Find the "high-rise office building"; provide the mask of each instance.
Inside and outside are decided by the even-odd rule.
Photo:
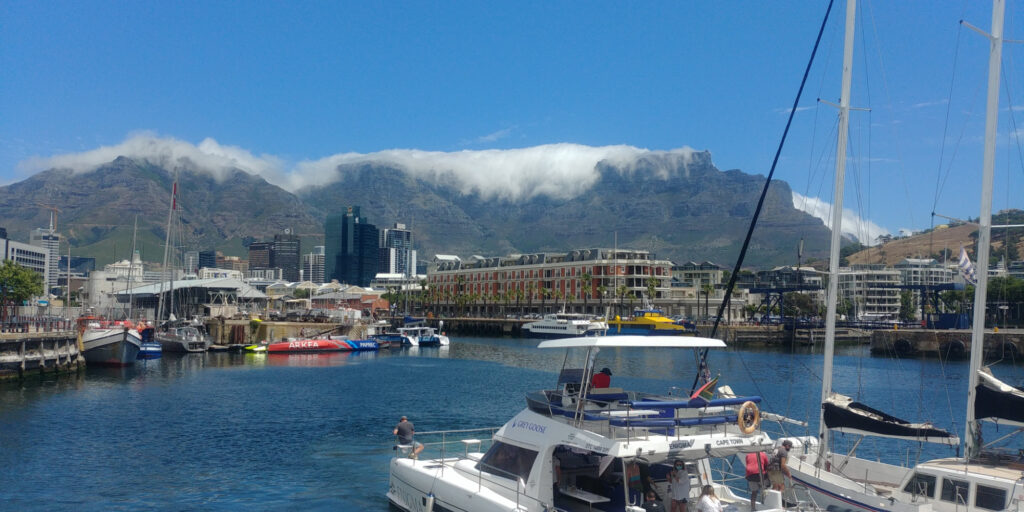
[[[198,255],[198,268],[217,268],[217,256],[216,251],[200,251]]]
[[[47,269],[46,273],[47,279],[47,290],[51,289],[57,286],[59,255],[59,248],[61,236],[53,230],[51,221],[51,228],[37,228],[32,231],[30,237],[30,245],[47,249],[48,253],[48,257],[46,265]]]
[[[187,274],[197,274],[199,269],[199,251],[186,251],[184,254],[184,269]]]
[[[303,262],[303,280],[309,281],[315,283],[320,284],[325,282],[325,273],[324,269],[325,259],[325,246],[315,246],[311,252],[302,256]]]
[[[381,231],[379,244],[380,248],[380,273],[401,274],[407,277],[414,275],[416,271],[416,252],[412,249],[413,241],[412,231],[406,228],[405,224],[396,223],[393,228],[386,228]]]
[[[296,235],[291,234],[289,229],[283,234],[274,235],[271,252],[271,267],[282,268],[283,279],[292,282],[300,281],[300,238]]]
[[[271,268],[271,258],[272,242],[253,242],[248,249],[249,268],[254,270]]]
[[[327,279],[336,279],[340,282],[361,286],[368,286],[378,270],[378,254],[379,236],[377,228],[360,215],[359,206],[351,206],[345,213],[329,215],[325,223],[325,267]]]

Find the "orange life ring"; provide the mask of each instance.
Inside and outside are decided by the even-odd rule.
[[[737,424],[742,434],[751,434],[760,426],[760,412],[756,404],[751,401],[745,401],[740,408],[737,417]]]

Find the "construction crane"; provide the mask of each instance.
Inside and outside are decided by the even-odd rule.
[[[57,231],[57,226],[58,214],[62,211],[55,206],[41,203],[36,203],[36,205],[44,209],[50,210],[50,229],[53,233]]]

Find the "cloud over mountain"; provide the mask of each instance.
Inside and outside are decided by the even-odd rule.
[[[861,243],[867,245],[876,245],[878,236],[890,234],[889,230],[859,216],[851,210],[844,207],[842,223],[843,234],[856,239]],[[818,198],[805,196],[793,191],[793,203],[794,207],[822,220],[826,227],[831,227],[831,218],[832,204]]]
[[[222,145],[212,138],[205,139],[197,145],[178,139],[143,133],[129,137],[122,143],[82,152],[28,160],[21,165],[32,171],[54,168],[71,169],[78,172],[90,171],[121,156],[142,160],[170,169],[178,167],[207,171],[217,178],[223,178],[230,169],[241,169],[291,191],[326,185],[339,180],[346,167],[366,163],[390,165],[434,184],[449,183],[465,194],[475,193],[486,199],[497,198],[515,201],[542,195],[557,199],[572,198],[589,189],[599,177],[598,164],[604,161],[625,174],[636,171],[641,161],[657,175],[664,178],[687,164],[696,150],[687,147],[666,151],[655,151],[624,145],[594,147],[568,143],[561,143],[514,149],[469,150],[450,152],[397,149],[368,153],[340,153],[316,160],[307,160],[291,165],[272,155],[257,155],[236,146]]]

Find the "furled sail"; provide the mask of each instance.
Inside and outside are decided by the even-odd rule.
[[[976,389],[975,410],[975,418],[984,419],[1013,425],[1024,426],[1024,391],[1008,385],[995,378],[987,367],[978,371],[979,379]]]
[[[959,445],[958,437],[944,430],[935,427],[930,423],[911,423],[854,401],[849,397],[833,392],[827,401],[822,404],[824,411],[824,420],[827,428],[846,433],[855,433],[883,437],[896,438],[950,445]]]

